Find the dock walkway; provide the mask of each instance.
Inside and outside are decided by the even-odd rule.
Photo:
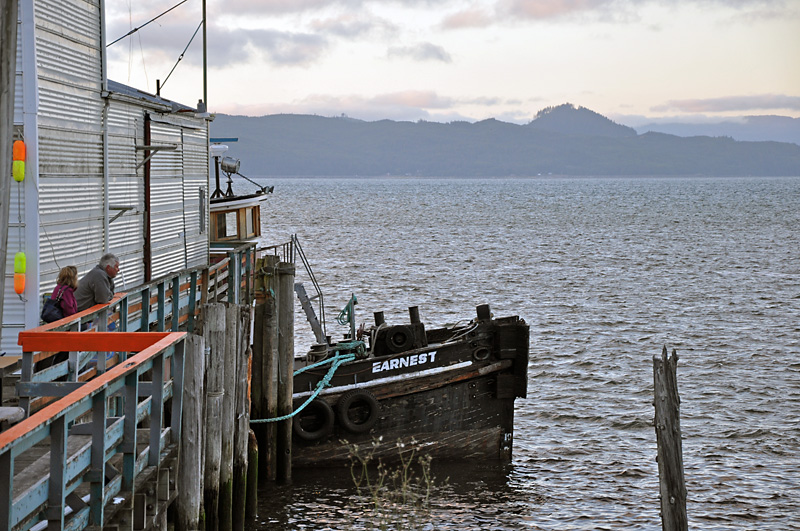
[[[177,498],[177,452],[180,444],[187,332],[197,331],[201,305],[210,302],[252,303],[254,292],[255,243],[224,250],[227,255],[210,267],[187,270],[114,297],[108,305],[99,305],[51,324],[20,333],[19,340],[24,355],[12,363],[21,365],[21,376],[16,386],[19,403],[27,418],[0,433],[0,530],[108,528],[129,529],[159,528],[166,520],[166,508]]]

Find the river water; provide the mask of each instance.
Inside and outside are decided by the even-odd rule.
[[[434,467],[430,505],[416,511],[404,508],[415,528],[464,530],[569,529],[660,529],[653,399],[653,356],[676,348],[690,529],[717,530],[800,530],[800,178],[429,178],[264,178],[276,187],[263,212],[264,243],[284,242],[296,232],[324,290],[330,335],[345,333],[332,319],[354,293],[358,322],[372,323],[373,311],[384,311],[389,324],[408,322],[408,306],[417,306],[428,328],[472,318],[477,304],[490,303],[495,316],[521,315],[531,326],[528,398],[517,400],[513,462],[506,468],[477,463]],[[359,498],[348,470],[295,471],[292,487],[261,489],[259,515],[251,530],[375,528],[368,499]],[[313,341],[298,306],[296,348],[301,352]]]

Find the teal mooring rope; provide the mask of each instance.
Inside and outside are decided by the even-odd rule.
[[[331,367],[323,378],[317,384],[311,396],[295,410],[290,414],[275,418],[263,419],[250,419],[251,424],[257,423],[276,422],[286,420],[292,418],[301,411],[320,394],[323,388],[330,386],[330,381],[341,364],[355,360],[356,356],[352,354],[341,355],[337,354],[333,357],[302,368],[294,372],[295,376],[307,370],[332,363]]]

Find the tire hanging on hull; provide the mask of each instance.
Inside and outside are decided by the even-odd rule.
[[[308,404],[304,410],[293,419],[293,432],[299,439],[309,442],[313,442],[328,437],[333,431],[335,416],[332,407],[324,400],[317,398]]]
[[[356,389],[347,392],[341,396],[336,406],[337,413],[337,417],[342,427],[353,433],[363,433],[368,431],[374,426],[377,421],[379,416],[380,406],[376,397],[369,391]],[[351,416],[351,408],[356,414],[355,418]]]

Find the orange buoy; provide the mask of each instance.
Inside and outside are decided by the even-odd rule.
[[[25,290],[26,275],[24,274],[14,273],[14,290],[16,294],[21,295]]]
[[[18,140],[13,143],[13,150],[12,173],[14,180],[18,182],[23,182],[25,175],[26,147],[23,141]]]

